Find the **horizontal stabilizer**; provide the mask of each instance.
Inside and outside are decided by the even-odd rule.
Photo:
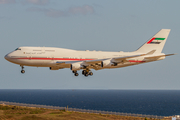
[[[166,55],[162,55],[150,57],[145,57],[145,59],[153,59],[163,57],[168,56],[175,55],[177,54],[168,54]]]

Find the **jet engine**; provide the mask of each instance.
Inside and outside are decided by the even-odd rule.
[[[105,60],[101,62],[101,67],[109,67],[113,65],[114,64],[110,61],[112,60]]]
[[[49,67],[50,70],[59,70],[61,68],[57,67]]]
[[[73,71],[76,71],[81,69],[81,65],[78,63],[74,63],[70,65],[72,66],[69,68]]]

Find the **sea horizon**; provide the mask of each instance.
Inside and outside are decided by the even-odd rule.
[[[180,114],[180,90],[121,90],[103,89],[99,90],[95,89],[0,89],[0,101],[5,101],[23,103],[32,104],[45,105],[65,107],[67,106],[73,108],[85,109],[96,110],[106,111],[121,112],[127,113],[144,114],[150,115],[169,116],[176,115]]]

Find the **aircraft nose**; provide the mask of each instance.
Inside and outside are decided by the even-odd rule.
[[[10,58],[9,54],[8,54],[3,57],[7,60],[11,59]]]

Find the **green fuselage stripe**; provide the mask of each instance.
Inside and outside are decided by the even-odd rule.
[[[155,40],[165,40],[165,38],[155,38]]]

